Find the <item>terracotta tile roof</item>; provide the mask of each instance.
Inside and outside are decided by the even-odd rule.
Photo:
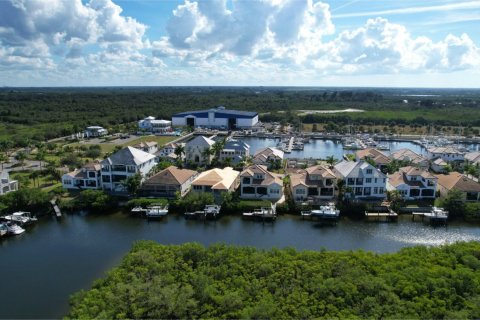
[[[238,177],[240,173],[234,170],[230,167],[227,167],[223,169],[216,168],[203,172],[193,181],[192,185],[211,186],[212,189],[223,190],[229,190],[230,188]]]
[[[438,184],[442,186],[448,190],[455,189],[466,192],[480,192],[480,183],[473,180],[458,172],[452,172],[448,174],[442,174],[436,175],[438,179]]]
[[[321,165],[316,165],[306,169],[306,172],[310,175],[318,175],[322,177],[323,178],[335,179],[336,177],[332,170],[329,168],[325,166]]]
[[[465,159],[473,163],[480,163],[480,152],[478,151],[474,152],[470,152],[465,155]]]
[[[263,185],[267,186],[273,183],[278,183],[281,187],[283,184],[282,175],[269,172],[266,166],[262,165],[251,165],[244,170],[240,175],[242,177],[255,177],[255,174],[260,174],[264,175],[264,179],[253,179],[252,184],[255,185]]]
[[[356,155],[358,159],[363,159],[370,158],[378,164],[386,164],[390,163],[390,161],[389,157],[377,149],[373,148],[367,148],[367,149],[356,151]]]
[[[421,155],[416,153],[409,149],[405,148],[404,149],[400,149],[390,154],[390,158],[401,161],[410,161],[414,164],[419,164],[423,162],[428,162],[428,159],[427,159]]]
[[[453,147],[449,146],[447,147],[436,147],[428,148],[427,151],[431,153],[435,153],[452,154],[463,154],[466,152],[463,152]]]
[[[436,179],[436,176],[429,172],[429,171],[421,169],[421,168],[411,166],[407,166],[407,167],[400,168],[400,171],[404,173],[409,176],[420,176],[426,179]]]
[[[154,175],[144,182],[144,184],[149,185],[153,184],[170,185],[181,185],[194,176],[195,176],[199,173],[196,171],[184,169],[179,169],[175,166],[171,166]]]

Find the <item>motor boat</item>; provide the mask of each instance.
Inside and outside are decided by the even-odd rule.
[[[148,207],[145,214],[147,218],[159,218],[167,215],[168,213],[168,205],[163,206],[161,205],[153,205],[149,207]]]
[[[25,229],[22,228],[13,222],[11,221],[9,221],[4,224],[6,225],[8,234],[17,235],[21,234],[25,232]]]
[[[8,232],[8,228],[7,228],[6,224],[2,223],[0,223],[0,237],[6,235]]]
[[[37,221],[37,218],[33,216],[28,212],[24,212],[20,211],[19,212],[15,212],[10,215],[4,216],[3,219],[17,223],[23,226],[31,223]]]

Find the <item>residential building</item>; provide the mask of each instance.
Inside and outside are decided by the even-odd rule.
[[[387,187],[389,191],[395,190],[399,191],[403,198],[408,200],[427,199],[435,199],[437,187],[437,177],[426,170],[416,167],[408,166],[402,168],[398,171],[388,176]]]
[[[241,129],[251,129],[258,121],[258,113],[256,112],[239,111],[233,110],[227,110],[224,106],[219,107],[206,110],[182,112],[173,115],[172,122],[174,126],[181,126],[200,127],[220,129],[230,130]]]
[[[436,175],[438,179],[437,188],[441,196],[446,196],[450,190],[456,189],[462,192],[464,197],[464,201],[480,201],[480,183],[458,172],[451,172],[448,174],[440,174]]]
[[[461,161],[463,162],[465,158],[465,152],[461,151],[456,148],[449,146],[447,147],[436,147],[428,148],[427,151],[427,158],[430,160],[434,160],[438,158],[440,158],[446,162],[457,161]]]
[[[381,171],[386,172],[387,166],[391,161],[391,160],[387,155],[380,151],[374,148],[365,148],[367,149],[360,150],[355,153],[356,159],[356,161],[363,160],[369,161],[373,161],[374,162],[376,167],[381,170]]]
[[[344,160],[334,166],[334,172],[338,179],[344,179],[346,188],[351,189],[351,195],[358,199],[384,199],[386,195],[386,190],[387,176],[379,170],[370,164],[362,160],[357,162]]]
[[[170,166],[147,179],[143,184],[141,188],[141,193],[147,195],[171,198],[175,198],[177,194],[181,197],[185,196],[190,191],[191,185],[194,180],[198,175],[198,171],[183,169],[179,169],[174,166]]]
[[[148,141],[144,142],[141,142],[137,144],[132,146],[133,147],[143,151],[147,153],[153,154],[157,152],[158,150],[158,143],[154,141]]]
[[[128,177],[133,176],[138,173],[144,178],[150,170],[156,165],[155,156],[138,149],[129,146],[120,150],[101,162],[102,186],[104,190],[119,191],[126,191],[123,183]]]
[[[337,183],[337,178],[334,172],[328,167],[321,165],[315,165],[303,170],[298,170],[294,173],[290,174],[290,183],[293,200],[296,202],[302,202],[307,201],[316,204],[326,201],[331,200],[335,197],[335,187]]]
[[[86,128],[84,134],[86,138],[99,137],[104,136],[108,134],[108,131],[102,127],[100,126],[90,126]]]
[[[277,162],[282,162],[284,158],[284,152],[276,148],[271,147],[267,147],[259,150],[254,154],[252,161],[254,164],[267,165],[268,168],[271,168],[272,164]]]
[[[423,156],[419,154],[418,154],[411,150],[406,148],[404,148],[396,151],[390,154],[390,159],[404,162],[408,162],[413,166],[414,166],[427,170],[429,167],[429,160]]]
[[[16,180],[10,180],[9,172],[5,171],[0,171],[0,195],[3,195],[9,192],[18,190],[18,181]]]
[[[215,142],[211,139],[204,136],[197,136],[186,143],[185,148],[185,157],[187,162],[191,162],[195,164],[209,164],[213,158],[213,154],[207,154],[207,150],[211,148]]]
[[[235,191],[239,184],[239,178],[240,172],[234,170],[230,166],[223,169],[216,168],[206,171],[200,173],[195,179],[192,183],[192,192],[211,192],[215,197],[217,201],[221,200],[221,194],[224,192],[231,192]]]
[[[102,186],[101,181],[101,165],[98,163],[90,163],[85,165],[81,168],[68,173],[65,173],[62,177],[62,184],[63,188],[68,189],[76,189],[80,190],[89,189],[101,189]]]
[[[138,126],[140,131],[147,132],[155,134],[164,134],[171,133],[172,131],[172,121],[166,120],[156,120],[156,118],[151,116],[149,116],[138,122]]]
[[[469,164],[476,165],[480,165],[480,152],[478,151],[473,151],[475,152],[470,152],[465,155],[465,159]]]
[[[276,203],[283,195],[283,179],[282,175],[269,172],[266,166],[262,165],[253,165],[246,168],[240,175],[240,197],[246,199],[266,199]]]
[[[231,163],[235,165],[239,163],[244,159],[250,156],[250,146],[246,143],[240,140],[236,140],[232,139],[233,140],[228,140],[225,144],[223,148],[220,152],[219,158],[220,162],[224,162],[227,158],[231,159]]]
[[[436,173],[444,173],[447,171],[448,163],[441,158],[438,158],[433,161],[432,161],[430,166],[433,172],[434,171]]]

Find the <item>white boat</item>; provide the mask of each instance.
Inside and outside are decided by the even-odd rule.
[[[432,207],[432,210],[429,212],[424,213],[424,216],[431,219],[442,219],[446,220],[448,217],[448,212],[446,211],[442,208]]]
[[[1,223],[0,224],[0,236],[3,236],[7,234],[8,233],[8,229],[6,225],[7,224]]]
[[[221,206],[217,205],[206,205],[204,209],[205,216],[206,215],[211,215],[215,216],[219,214],[221,209]]]
[[[5,225],[6,225],[8,234],[18,235],[24,233],[25,231],[26,230],[22,228],[13,222],[12,221],[8,221]]]
[[[389,151],[390,149],[389,145],[386,143],[379,143],[376,148],[379,150]]]
[[[322,206],[317,210],[312,210],[311,213],[312,216],[323,218],[328,218],[335,219],[339,217],[340,213],[341,212],[337,209],[336,209],[334,204],[327,204],[329,205]]]
[[[132,207],[131,213],[139,213],[141,214],[146,213],[147,209],[144,208],[140,206],[138,206],[133,208]]]
[[[167,215],[168,213],[168,204],[164,206],[160,205],[155,205],[148,207],[145,214],[147,218],[159,218]]]
[[[28,212],[24,212],[20,211],[21,212],[16,212],[10,215],[5,216],[3,217],[5,220],[15,222],[21,225],[26,225],[31,223],[37,221],[37,218],[33,216]]]

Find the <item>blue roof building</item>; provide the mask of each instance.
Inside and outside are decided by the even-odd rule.
[[[172,124],[175,126],[184,126],[199,127],[231,130],[240,129],[249,129],[255,125],[258,121],[258,113],[245,111],[232,110],[228,110],[221,106],[220,107],[204,110],[183,112],[173,115],[172,120]]]

